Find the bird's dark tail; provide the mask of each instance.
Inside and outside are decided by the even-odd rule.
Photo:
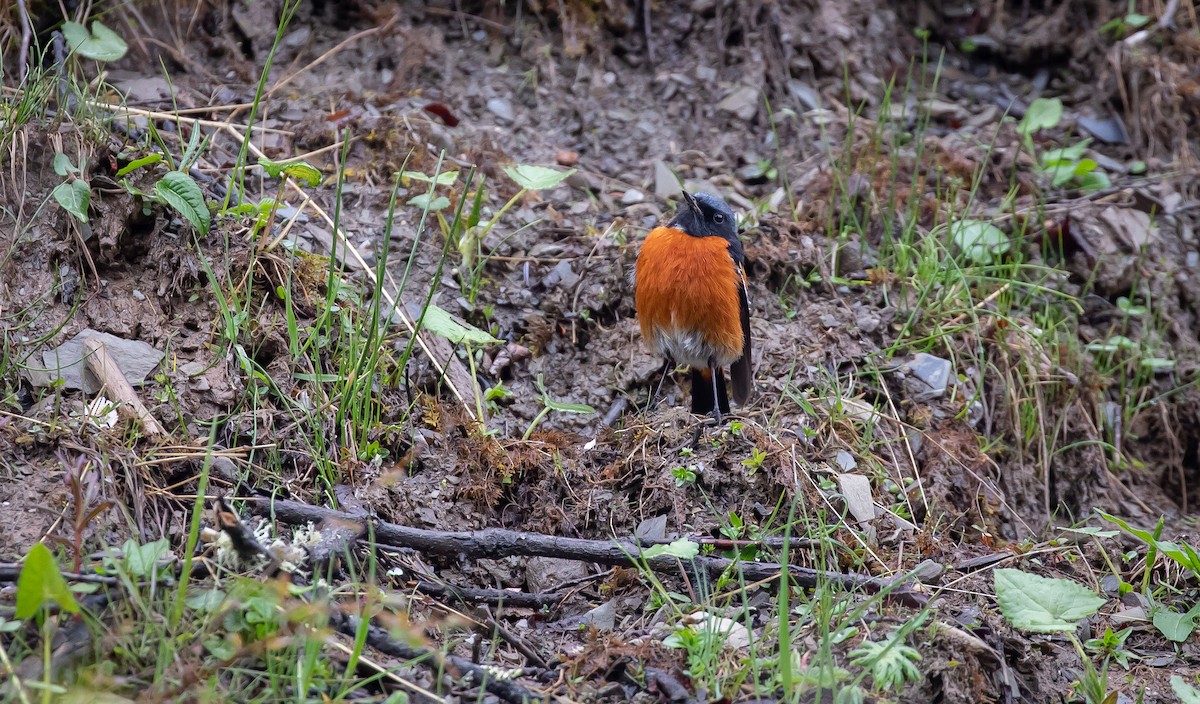
[[[730,414],[730,407],[723,368],[718,367],[715,371],[716,377],[716,395],[714,399],[713,371],[708,368],[691,368],[691,412],[700,415],[707,415],[712,413],[716,405],[722,414]]]

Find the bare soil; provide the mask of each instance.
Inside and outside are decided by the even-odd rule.
[[[872,453],[854,458],[884,506],[908,508],[916,530],[880,517],[871,550],[834,569],[896,576],[928,560],[941,566],[937,618],[971,633],[1001,655],[1005,666],[947,636],[917,638],[925,680],[905,691],[903,702],[1063,701],[1080,668],[1068,641],[1016,632],[997,614],[989,568],[1008,565],[1098,586],[1108,563],[1090,542],[1070,561],[1048,541],[1098,507],[1145,526],[1167,515],[1167,537],[1187,539],[1200,473],[1200,392],[1193,381],[1200,356],[1200,304],[1195,167],[1200,44],[1193,15],[1135,47],[1105,39],[1098,27],[1124,12],[1126,2],[981,3],[968,14],[937,10],[941,3],[749,2],[650,3],[648,27],[641,3],[367,3],[303,5],[274,58],[255,145],[279,160],[322,149],[350,134],[340,225],[372,266],[382,250],[391,174],[400,168],[431,173],[443,148],[451,166],[485,174],[491,213],[517,192],[503,166],[565,162],[579,170],[562,186],[523,198],[482,243],[489,257],[475,298],[452,260],[437,284],[437,304],[506,341],[478,358],[478,382],[512,392],[487,414],[494,436],[481,436],[423,353],[378,386],[383,463],[364,461],[338,443],[330,414],[325,452],[342,470],[334,490],[342,507],[362,507],[393,523],[443,530],[500,527],[585,538],[629,536],[665,516],[665,535],[712,534],[730,513],[762,524],[799,494],[837,518],[839,461],[873,432]],[[270,493],[327,504],[308,441],[314,433],[281,408],[244,406],[250,379],[221,342],[222,317],[210,276],[226,289],[287,287],[313,307],[297,313],[310,324],[324,295],[324,270],[250,245],[245,223],[221,222],[204,238],[171,212],[143,207],[123,189],[93,191],[91,237],[83,244],[61,208],[36,209],[60,181],[51,159],[64,141],[89,153],[89,173],[112,178],[130,137],[119,128],[97,137],[53,120],[11,147],[2,227],[5,353],[19,358],[91,328],[153,345],[168,357],[139,393],[180,444],[203,447],[213,426],[219,447],[236,449],[213,477],[219,493]],[[1004,328],[1040,324],[1036,308],[924,348],[893,349],[920,300],[876,265],[890,206],[918,188],[925,228],[944,210],[928,164],[980,183],[970,207],[993,211],[1009,192],[1027,213],[1026,248],[1057,236],[1057,290],[1078,299],[1079,346],[1120,334],[1169,349],[1176,366],[1145,383],[1145,406],[1124,430],[1121,467],[1103,449],[1097,424],[1127,379],[1102,378],[1082,356],[1076,368],[1057,368]],[[660,362],[640,344],[629,277],[641,237],[672,210],[656,195],[656,161],[672,169],[691,187],[718,192],[749,216],[744,234],[751,289],[757,398],[738,412],[739,430],[707,428],[695,443],[684,378],[668,380],[659,406],[645,410]],[[91,545],[185,535],[201,456],[133,437],[125,423],[105,432],[67,421],[88,399],[76,390],[50,395],[15,377],[6,382],[15,402],[0,419],[0,559],[13,560],[61,525],[71,500],[62,457],[84,455],[105,468],[92,491],[120,504],[88,527]],[[161,13],[142,7],[130,52],[107,76],[132,106],[153,110],[208,108],[191,115],[243,124],[263,66],[275,36],[277,2],[232,3]],[[564,692],[585,701],[624,701],[636,694],[613,673],[634,661],[679,673],[681,653],[644,642],[647,590],[619,571],[546,615],[513,609],[505,623],[578,676]],[[1069,110],[1060,137],[1086,119],[1120,119],[1124,143],[1095,145],[1114,165],[1144,160],[1151,178],[1113,172],[1114,188],[1099,194],[1059,191],[1038,211],[1039,187],[1005,110],[1020,113],[1038,95],[1060,95]],[[1130,701],[1173,702],[1166,677],[1200,673],[1193,645],[1175,646],[1143,622],[1128,644],[1141,658],[1109,682]],[[595,567],[509,558],[472,561],[430,559],[423,567],[459,586],[549,589]],[[289,364],[285,311],[276,296],[255,299],[243,345],[288,397],[307,392]],[[909,77],[924,85],[939,66],[921,162],[907,146],[881,158],[872,141],[881,111],[921,101],[902,89]],[[415,240],[417,255],[404,302],[420,308],[444,246],[435,224],[418,233],[418,210],[400,207],[388,264],[397,281]],[[899,368],[916,351],[957,359],[987,362],[986,388],[972,388],[981,370],[956,365],[956,393],[929,400]],[[1059,449],[1048,462],[1022,450],[1017,403],[1033,393],[1003,379],[1066,379],[1045,396],[1038,425]],[[241,145],[217,129],[200,171],[222,181]],[[311,212],[294,233],[298,249],[329,256],[332,231]],[[593,406],[597,414],[550,413],[527,442],[518,439],[542,409],[538,376],[553,399]],[[600,632],[562,626],[611,597],[618,603],[615,625]],[[1161,327],[1126,322],[1117,307],[1120,297],[1153,300]],[[832,385],[844,391],[849,410],[812,409],[798,395]],[[1080,637],[1101,633],[1122,603],[1115,597]],[[1149,235],[1119,220],[1128,210],[1153,217]],[[310,191],[326,212],[335,204],[332,182]],[[384,344],[397,353],[409,339],[394,325]],[[333,174],[335,148],[308,159]],[[869,222],[863,237],[838,228],[855,217]],[[859,406],[883,411],[873,423],[855,422]],[[675,469],[693,466],[697,481],[679,486]],[[891,606],[876,618],[906,619],[912,612]],[[763,161],[779,170],[772,179],[756,174]],[[850,525],[836,535],[857,546]],[[1047,291],[1044,307],[1067,305]],[[892,107],[880,99],[894,82]]]

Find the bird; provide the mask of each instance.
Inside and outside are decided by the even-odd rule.
[[[650,403],[656,401],[667,373],[679,363],[691,367],[691,412],[700,415],[713,414],[719,426],[730,409],[724,370],[729,366],[735,402],[744,406],[753,392],[752,348],[744,252],[733,211],[720,197],[707,193],[683,193],[683,203],[668,224],[653,228],[641,246],[634,271],[635,305],[642,337],[647,346],[664,358],[660,379]]]

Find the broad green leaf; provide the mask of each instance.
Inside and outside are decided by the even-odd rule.
[[[1172,675],[1169,680],[1173,693],[1178,697],[1180,704],[1200,704],[1200,690],[1188,683],[1180,675]]]
[[[62,32],[72,52],[84,57],[98,61],[107,62],[115,61],[123,57],[127,51],[127,45],[121,38],[110,29],[98,21],[93,21],[91,34],[82,24],[68,21],[62,24]]]
[[[505,173],[521,187],[530,190],[542,190],[554,187],[576,172],[574,168],[563,172],[536,165],[517,165],[504,168]]]
[[[699,554],[699,544],[690,540],[680,539],[668,544],[661,544],[652,546],[642,551],[642,556],[648,559],[662,555],[667,555],[682,559],[691,559],[695,557]]]
[[[444,196],[432,196],[428,193],[422,193],[410,199],[408,204],[423,210],[426,209],[430,212],[436,212],[447,208],[451,205],[449,199]]]
[[[1159,607],[1153,614],[1152,622],[1165,638],[1174,642],[1184,642],[1196,630],[1196,610],[1194,609],[1186,613],[1177,613],[1165,607]]]
[[[258,163],[271,178],[278,178],[282,173],[296,180],[305,182],[308,186],[313,187],[319,185],[321,178],[321,172],[315,167],[303,161],[277,162],[260,156]]]
[[[169,548],[169,543],[166,537],[143,545],[140,545],[131,539],[126,541],[122,547],[127,567],[132,575],[141,578],[153,576],[158,560],[164,556]]]
[[[189,608],[202,613],[211,613],[216,611],[224,600],[226,595],[224,591],[215,588],[201,590],[193,593],[188,596],[185,603]]]
[[[491,344],[504,342],[484,331],[466,323],[457,321],[447,312],[436,305],[430,304],[424,313],[422,328],[427,329],[441,336],[454,343],[468,342],[474,344]]]
[[[1024,135],[1029,135],[1041,129],[1054,127],[1061,121],[1063,110],[1062,102],[1057,98],[1038,98],[1031,103],[1024,117],[1019,124],[1017,130]]]
[[[1101,171],[1094,171],[1079,177],[1079,184],[1081,189],[1094,191],[1101,190],[1106,190],[1112,187],[1111,181],[1108,175]]]
[[[1062,161],[1071,162],[1079,162],[1090,143],[1092,139],[1088,138],[1068,147],[1046,150],[1042,155],[1041,160],[1044,165]]]
[[[18,578],[15,612],[16,619],[29,619],[50,602],[55,602],[64,611],[78,614],[80,607],[69,589],[49,549],[42,543],[36,543],[30,550],[26,557]]]
[[[1075,176],[1080,177],[1087,175],[1096,170],[1098,166],[1097,162],[1094,159],[1086,158],[1078,161],[1076,164],[1073,172]]]
[[[53,161],[53,168],[56,174],[61,177],[65,177],[69,173],[76,173],[78,171],[66,154],[61,152],[56,152]]]
[[[116,176],[121,177],[126,175],[131,172],[149,165],[158,163],[163,160],[163,156],[158,153],[153,153],[143,157],[132,161],[117,171]]]
[[[969,219],[963,219],[950,224],[950,231],[952,240],[967,257],[978,264],[990,264],[996,255],[1002,254],[1010,248],[1010,241],[1003,231],[991,224],[981,221]]]
[[[193,224],[202,235],[208,232],[211,222],[211,216],[200,188],[189,174],[179,171],[169,171],[155,185],[155,194],[174,208],[186,219]]]
[[[459,171],[447,171],[441,172],[437,175],[436,179],[420,172],[412,171],[403,171],[400,178],[407,180],[414,180],[426,183],[436,183],[436,185],[447,186],[451,185],[455,183],[459,175]]]
[[[1104,600],[1082,585],[1069,580],[1048,578],[1014,569],[995,569],[994,578],[994,588],[1001,612],[1011,625],[1021,630],[1039,633],[1073,632],[1079,620],[1093,614],[1105,604]]]
[[[90,198],[90,190],[88,185],[85,181],[77,179],[59,184],[52,192],[53,197],[65,210],[83,222],[88,222],[88,209]]]

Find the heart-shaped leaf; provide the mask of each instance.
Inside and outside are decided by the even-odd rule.
[[[321,172],[315,167],[303,161],[277,162],[260,156],[258,163],[271,178],[278,178],[282,173],[294,179],[305,182],[308,186],[313,187],[319,184],[321,179]]]
[[[88,208],[90,200],[90,190],[88,184],[82,180],[73,180],[59,184],[52,192],[53,197],[65,210],[73,215],[82,222],[88,222]]]
[[[1019,124],[1017,130],[1025,136],[1044,128],[1052,128],[1060,122],[1063,114],[1063,104],[1058,98],[1038,98],[1031,103],[1024,117]]]
[[[62,24],[62,32],[73,52],[81,56],[98,61],[109,62],[118,60],[124,56],[128,48],[126,43],[113,31],[98,21],[93,21],[91,34],[82,24],[68,21]]]
[[[62,576],[52,554],[45,544],[40,542],[34,544],[27,555],[18,578],[15,612],[17,619],[28,619],[51,601],[57,603],[61,609],[70,613],[78,613],[80,608]]]
[[[1090,616],[1105,604],[1105,600],[1082,585],[1069,580],[1048,578],[1014,569],[996,569],[994,575],[994,588],[1002,614],[1014,627],[1028,632],[1045,633],[1072,632],[1080,619]]]
[[[986,265],[992,263],[994,257],[1003,254],[1009,249],[1010,241],[1003,231],[987,222],[970,219],[963,219],[950,224],[951,238],[957,247],[970,259],[976,263]]]

